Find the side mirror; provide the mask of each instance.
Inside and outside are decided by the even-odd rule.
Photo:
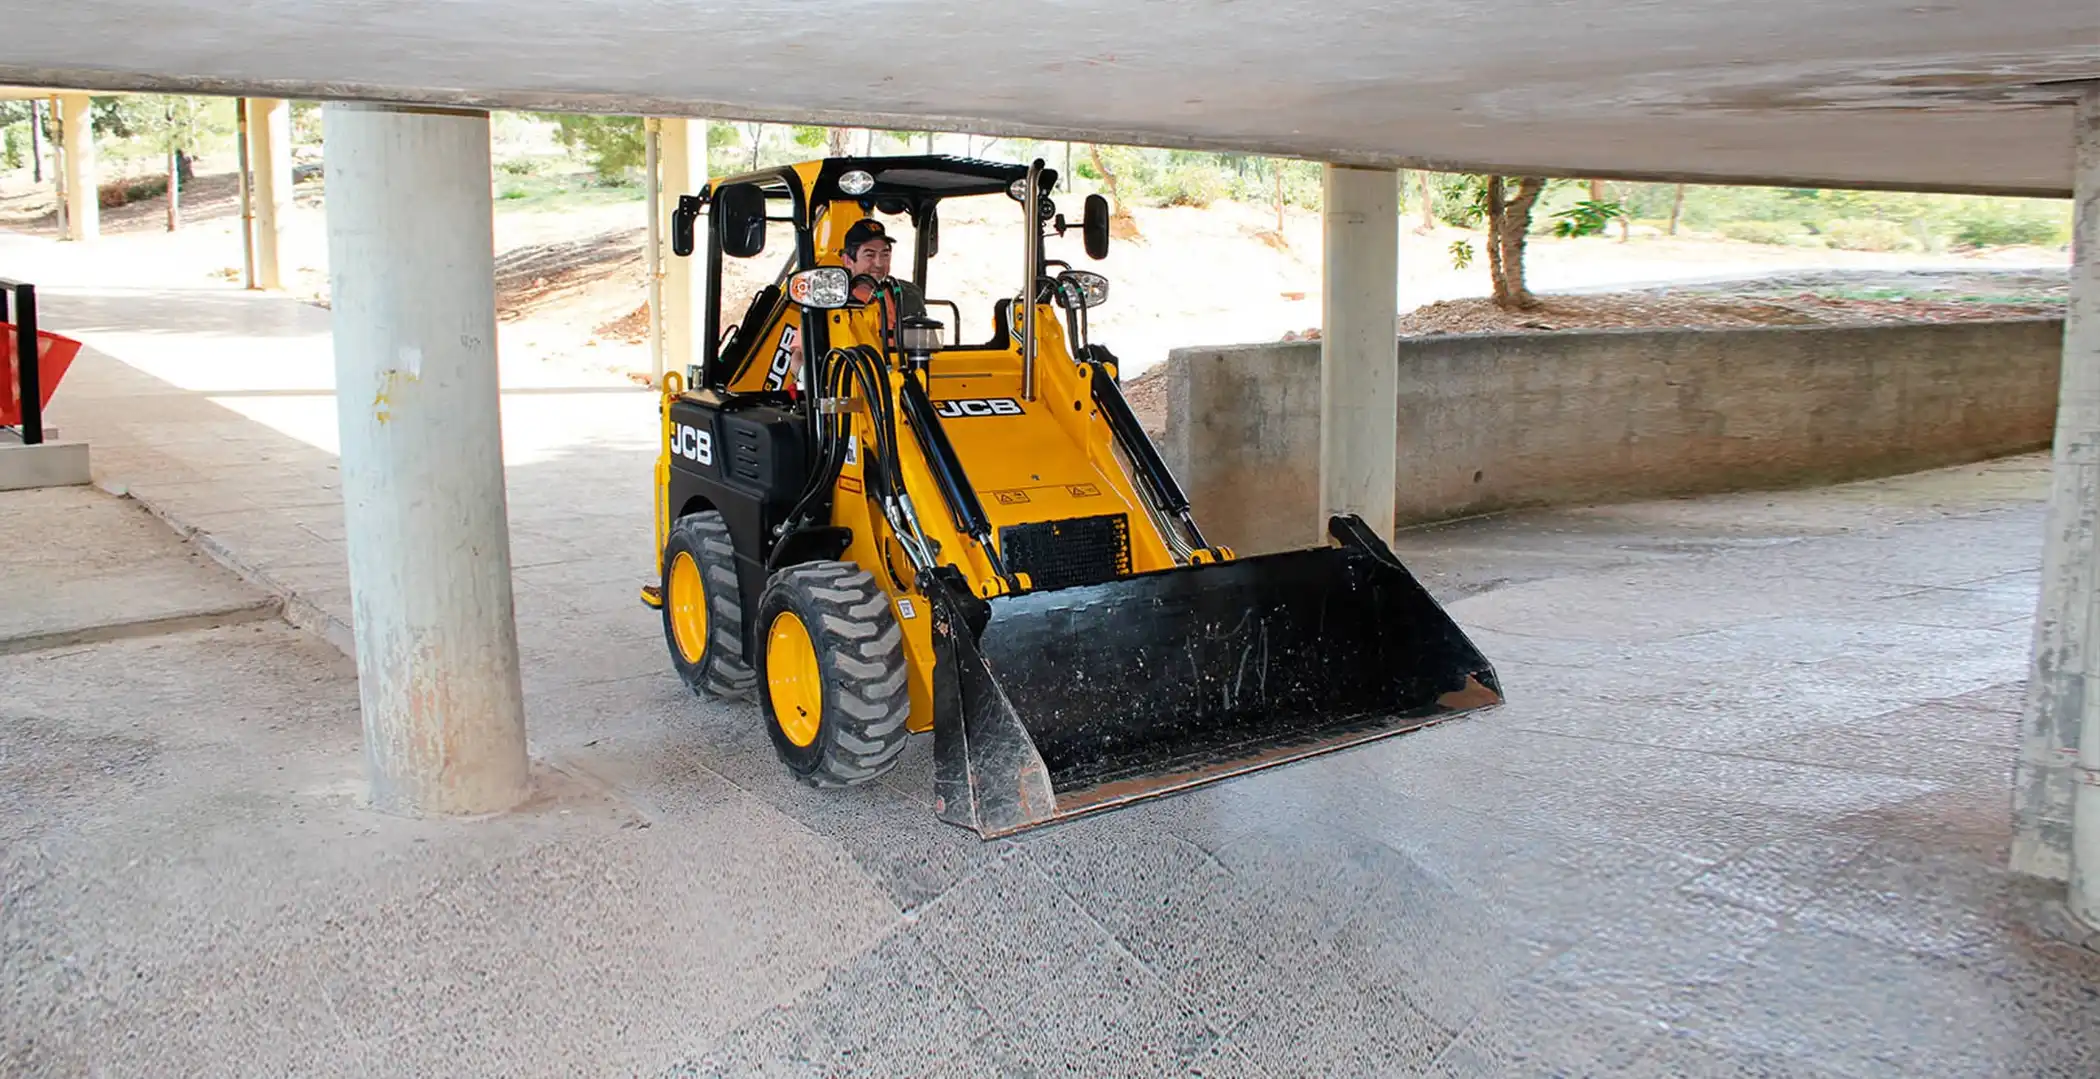
[[[764,251],[766,227],[766,199],[757,184],[743,183],[724,186],[716,191],[713,202],[714,225],[720,236],[723,253],[729,257],[748,258]]]
[[[1083,229],[1084,249],[1090,258],[1100,260],[1106,257],[1109,248],[1110,234],[1110,211],[1107,199],[1098,193],[1087,196],[1084,205]]]
[[[680,257],[691,256],[695,246],[695,223],[703,205],[701,199],[694,195],[680,195],[672,215],[672,247],[674,254]]]
[[[939,250],[939,220],[937,212],[929,207],[919,228],[918,244],[925,255],[929,257],[937,254]]]

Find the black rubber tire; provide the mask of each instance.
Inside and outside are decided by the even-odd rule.
[[[733,546],[725,522],[718,512],[709,510],[679,517],[670,530],[663,558],[662,617],[666,643],[679,676],[693,693],[731,699],[748,699],[756,681],[756,673],[743,656],[741,602],[736,576]],[[673,625],[672,570],[679,553],[689,554],[698,568],[707,614],[707,640],[697,663],[686,660]]]
[[[887,597],[870,574],[850,562],[818,561],[792,566],[775,573],[761,599],[755,634],[758,642],[758,695],[767,730],[788,769],[804,782],[817,787],[849,786],[870,781],[893,767],[910,735],[905,726],[911,709],[902,634]],[[795,746],[775,718],[766,668],[767,643],[775,617],[791,611],[810,633],[822,682],[822,707],[818,732],[809,746]]]

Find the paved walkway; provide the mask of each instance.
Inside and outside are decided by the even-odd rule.
[[[1520,515],[1408,534],[1400,548],[1501,668],[1512,703],[1474,719],[1004,842],[984,844],[931,818],[929,747],[921,740],[882,785],[817,793],[786,780],[752,711],[685,696],[633,588],[648,570],[652,401],[645,393],[507,386],[504,417],[531,741],[547,794],[527,812],[473,824],[379,819],[359,808],[355,674],[340,655],[293,629],[256,624],[0,657],[1,968],[14,1001],[0,1020],[0,1069],[29,1074],[269,1073],[761,1074],[2090,1076],[2100,1070],[2100,958],[2033,931],[2050,891],[2006,876],[2010,767],[2037,575],[2046,462],[2030,459],[1816,491]],[[92,441],[102,483],[132,493],[338,638],[346,618],[324,312],[278,299],[58,284],[47,291],[46,323],[91,345],[55,404],[54,423]]]

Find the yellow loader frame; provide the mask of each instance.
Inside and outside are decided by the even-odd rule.
[[[1089,338],[1087,311],[1107,297],[1107,279],[1044,256],[1043,242],[1070,229],[1048,196],[1056,175],[1046,168],[940,157],[831,159],[722,179],[678,203],[673,249],[691,256],[699,214],[708,213],[708,358],[663,383],[656,505],[658,581],[643,598],[661,611],[675,666],[697,693],[756,696],[782,758],[799,778],[824,786],[858,783],[892,766],[908,732],[935,734],[935,811],[990,837],[1415,728],[1501,700],[1493,669],[1369,528],[1351,517],[1329,522],[1335,545],[1246,560],[1204,541],[1188,502],[1121,395],[1115,358]],[[1023,278],[980,343],[916,311],[899,283],[851,280],[840,264],[845,231],[874,212],[909,215],[916,230],[914,281],[923,284],[938,243],[938,207],[949,198],[1011,197],[1024,219]],[[723,259],[755,257],[783,222],[793,248],[783,273],[728,333],[720,324]],[[1090,257],[1107,254],[1107,204],[1090,196],[1081,228]]]

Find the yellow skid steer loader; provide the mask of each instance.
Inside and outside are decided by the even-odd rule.
[[[819,787],[859,784],[891,768],[912,733],[933,733],[937,815],[989,838],[1394,734],[1501,701],[1493,668],[1370,528],[1353,516],[1332,519],[1330,546],[1243,559],[1204,540],[1186,499],[1121,394],[1114,356],[1089,339],[1088,312],[1107,298],[1107,279],[1045,255],[1045,240],[1071,230],[1050,196],[1057,175],[1042,165],[917,156],[827,159],[720,179],[679,200],[673,215],[673,252],[692,257],[705,214],[706,356],[663,384],[656,504],[660,578],[642,597],[660,612],[674,668],[695,693],[756,698],[780,757],[796,776]],[[957,302],[925,299],[942,206],[960,198],[1013,201],[1024,273],[971,332]],[[772,250],[779,269],[735,319],[724,319],[724,274]],[[1108,253],[1108,205],[1088,196],[1079,230],[1091,259]],[[910,278],[886,274],[892,228],[911,234]],[[869,273],[866,242],[847,252],[848,234],[881,243],[881,269]]]

